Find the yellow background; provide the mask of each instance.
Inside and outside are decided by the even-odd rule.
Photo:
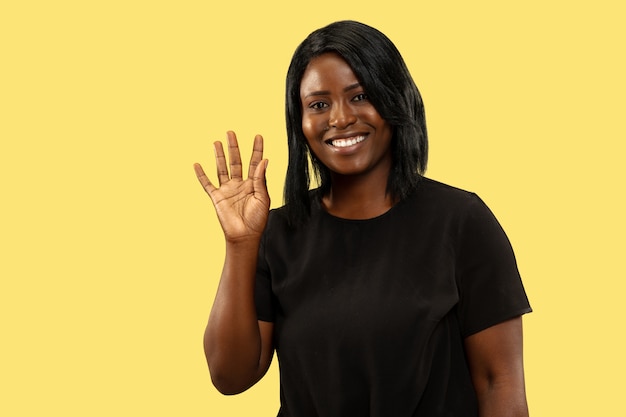
[[[514,245],[534,312],[525,319],[526,370],[529,402],[532,416],[624,416],[626,411],[623,399],[626,345],[624,341],[624,171],[625,111],[624,12],[620,1],[370,1],[264,2],[154,1],[3,1],[0,7],[0,321],[0,416],[275,416],[278,408],[278,382],[275,364],[265,379],[243,395],[224,398],[211,386],[200,342],[221,269],[223,241],[212,207],[194,177],[191,163],[199,161],[213,174],[212,145],[229,128],[238,132],[247,156],[254,133],[265,135],[272,206],[280,206],[286,156],[283,109],[284,75],[293,50],[309,32],[332,21],[349,18],[369,23],[386,33],[399,47],[424,97],[431,144],[428,176],[479,193],[497,215]]]

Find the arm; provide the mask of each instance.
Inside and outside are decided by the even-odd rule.
[[[213,384],[222,394],[236,394],[246,390],[260,379],[266,372],[271,362],[273,354],[272,338],[273,334],[273,323],[265,322],[257,320],[254,298],[254,285],[258,245],[254,245],[254,251],[243,244],[235,245],[227,244],[225,263],[215,299],[204,335],[204,349]]]
[[[243,179],[240,154],[235,133],[228,132],[230,176],[221,142],[214,143],[220,188],[216,188],[207,177],[199,164],[194,166],[197,177],[214,204],[226,241],[226,256],[219,285],[204,336],[204,349],[212,380],[217,389],[224,394],[234,394],[244,391],[258,381],[267,371],[273,355],[272,336],[274,324],[257,321],[254,294],[256,265],[260,240],[267,221],[270,202],[265,183],[266,160],[262,160],[263,141],[261,136],[256,136],[247,179]]]
[[[480,417],[525,417],[529,416],[526,399],[524,378],[522,344],[522,317],[517,317],[486,329],[470,336],[465,339],[465,346],[470,370],[478,399]]]

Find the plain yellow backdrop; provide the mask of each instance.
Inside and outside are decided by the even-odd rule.
[[[218,280],[223,254],[223,240],[212,206],[193,176],[192,162],[200,162],[213,174],[212,143],[231,128],[238,133],[247,157],[254,133],[265,135],[272,206],[280,206],[286,158],[283,100],[285,72],[294,47],[312,30],[338,19],[357,19],[381,29],[398,45],[424,97],[431,147],[428,176],[478,193],[497,215],[513,243],[534,312],[525,318],[526,376],[532,416],[626,416],[623,393],[626,370],[623,314],[625,227],[624,181],[625,13],[620,1],[370,1],[267,2],[153,1],[4,1],[0,7],[0,338],[0,416],[275,416],[278,408],[278,376],[275,362],[266,378],[244,394],[225,398],[211,386],[200,342]]]

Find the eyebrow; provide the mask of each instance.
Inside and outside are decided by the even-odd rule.
[[[315,91],[308,94],[305,97],[315,96],[328,95],[330,94],[330,91],[324,90],[320,91]],[[357,82],[348,86],[343,89],[343,92],[347,92],[358,88],[362,85],[361,84]]]

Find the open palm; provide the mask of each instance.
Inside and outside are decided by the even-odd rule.
[[[242,164],[237,139],[234,132],[230,131],[227,134],[230,171],[227,166],[226,157],[221,142],[215,142],[215,152],[219,184],[219,188],[214,186],[208,178],[199,164],[194,165],[196,176],[214,204],[217,215],[227,240],[234,241],[260,237],[266,225],[270,204],[270,200],[265,182],[265,174],[268,160],[263,160],[263,138],[259,135],[255,136],[253,149],[248,172],[248,177],[244,179],[242,173]]]

